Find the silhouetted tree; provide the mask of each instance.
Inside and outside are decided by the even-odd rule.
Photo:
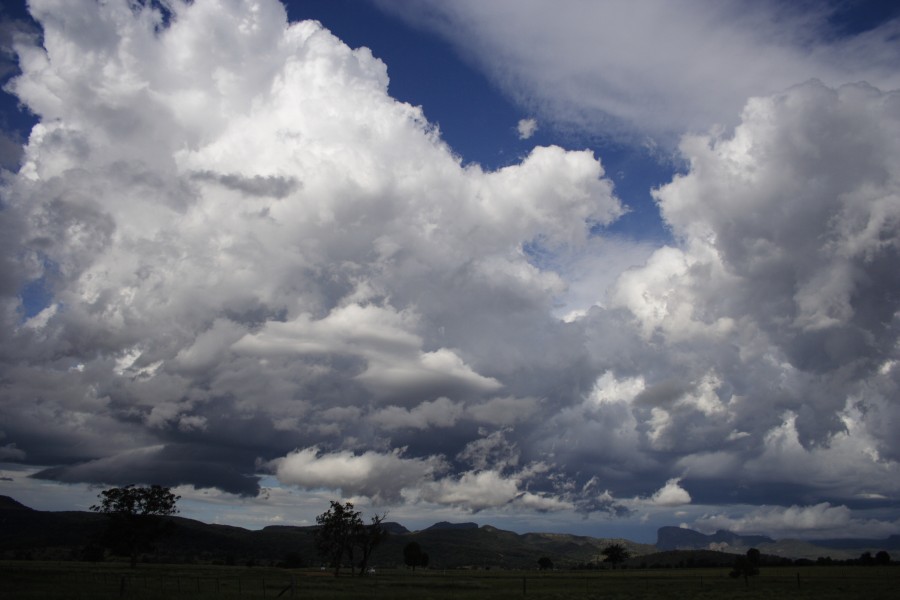
[[[875,564],[884,566],[889,565],[891,561],[891,557],[887,551],[882,550],[882,551],[877,552],[874,558]]]
[[[751,565],[758,568],[760,564],[761,560],[761,554],[759,550],[755,548],[751,548],[747,551],[746,555]]]
[[[748,577],[759,575],[760,554],[759,550],[752,548],[747,551],[746,555],[736,557],[732,571],[728,574],[733,578],[743,577],[745,584],[748,583]]]
[[[607,546],[602,550],[601,554],[606,557],[603,562],[607,562],[613,565],[613,569],[615,569],[617,564],[621,563],[630,558],[630,554],[625,547],[620,544],[612,544]]]
[[[318,516],[316,520],[318,527],[315,533],[316,546],[319,552],[335,570],[335,575],[338,577],[345,555],[351,566],[351,573],[355,570],[356,563],[354,557],[357,550],[360,555],[360,575],[365,574],[368,563],[375,549],[387,538],[388,534],[383,525],[386,515],[372,516],[370,524],[363,524],[360,511],[355,511],[352,503],[348,502],[342,505],[338,502],[331,501],[329,510]]]
[[[353,544],[361,551],[360,570],[360,576],[364,575],[367,571],[368,563],[374,551],[389,535],[383,524],[386,514],[372,516],[370,524],[366,525],[361,522],[357,524],[353,537]]]
[[[553,564],[552,560],[548,557],[544,556],[539,559],[538,563],[540,570],[553,570]]]
[[[429,562],[429,558],[427,554],[423,552],[420,546],[417,542],[413,541],[408,543],[403,549],[404,561],[405,564],[414,570],[418,566],[427,567]]]
[[[151,548],[154,541],[165,533],[168,522],[162,518],[178,513],[176,505],[180,497],[172,493],[170,488],[154,485],[147,487],[138,487],[132,484],[123,487],[104,490],[98,497],[101,503],[91,506],[90,510],[108,515],[110,519],[106,539],[108,545],[129,555],[131,567],[137,567],[138,552]]]
[[[859,559],[859,564],[866,566],[871,566],[875,564],[875,560],[871,553],[867,551],[862,554]]]
[[[353,552],[354,538],[362,524],[361,513],[353,510],[353,503],[347,502],[343,505],[335,501],[331,501],[329,510],[316,517],[317,527],[315,534],[316,545],[319,552],[335,570],[333,575],[338,576],[345,555],[347,555],[353,569]]]

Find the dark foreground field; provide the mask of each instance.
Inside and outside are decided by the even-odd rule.
[[[834,567],[768,568],[748,583],[728,577],[728,569],[642,570],[591,572],[568,571],[548,573],[517,571],[415,571],[386,570],[365,578],[353,578],[347,574],[337,578],[319,571],[207,566],[141,565],[136,571],[116,564],[75,563],[0,562],[0,599],[182,599],[254,599],[265,598],[345,599],[367,598],[402,599],[528,598],[541,599],[689,599],[740,598],[753,599],[895,599],[900,589],[900,567]]]

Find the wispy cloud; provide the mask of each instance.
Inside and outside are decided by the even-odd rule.
[[[538,125],[536,119],[532,118],[523,119],[518,122],[517,127],[519,138],[523,140],[531,138],[538,129]]]
[[[379,1],[380,7],[418,26],[442,34],[521,105],[557,126],[585,129],[592,134],[638,140],[647,135],[674,144],[684,131],[704,132],[715,126],[734,126],[746,98],[773,93],[815,77],[832,86],[863,80],[890,90],[900,86],[896,65],[900,55],[895,39],[900,27],[900,20],[883,23],[875,29],[850,36],[838,34],[829,24],[832,4],[794,6],[770,2],[705,1],[677,2],[649,0],[639,4],[622,0],[593,3],[571,0],[556,2],[501,0],[496,2],[417,0],[401,4]]]

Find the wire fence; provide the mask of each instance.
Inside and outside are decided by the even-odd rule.
[[[377,576],[354,577],[347,573],[336,579],[330,572],[216,568],[179,569],[156,565],[129,570],[110,568],[85,568],[26,565],[15,566],[8,563],[0,566],[0,600],[93,599],[250,600],[272,598],[381,598],[385,599],[426,598],[539,598],[649,598],[807,598],[814,599],[837,598],[895,599],[900,585],[900,568],[765,569],[760,576],[744,580],[729,578],[727,569],[643,570],[611,572],[431,571],[410,572],[403,570],[380,572]]]

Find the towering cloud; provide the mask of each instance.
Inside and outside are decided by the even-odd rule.
[[[583,244],[591,226],[607,224],[624,211],[595,156],[553,147],[537,148],[519,164],[492,173],[461,165],[418,109],[389,97],[387,68],[366,49],[351,50],[314,21],[289,24],[278,1],[173,3],[171,15],[145,4],[41,1],[30,7],[44,29],[43,46],[19,43],[21,74],[10,87],[40,119],[28,142],[22,169],[4,180],[4,226],[15,232],[13,252],[25,265],[7,265],[3,423],[6,438],[33,463],[59,465],[41,473],[60,480],[121,483],[144,471],[169,484],[186,483],[254,494],[257,460],[276,460],[286,482],[315,486],[320,479],[291,475],[296,464],[379,464],[407,468],[432,453],[430,428],[465,423],[438,452],[452,456],[485,424],[492,427],[532,416],[537,402],[517,375],[535,368],[548,372],[578,347],[555,356],[541,347],[571,346],[572,334],[549,314],[553,296],[565,286],[559,275],[534,267],[522,247],[533,242],[552,247]],[[396,501],[400,489],[341,480],[340,487]],[[47,289],[51,300],[43,307],[24,306],[17,292],[29,284]],[[148,470],[148,462],[180,460],[180,468]],[[542,394],[564,378],[554,374]],[[410,448],[407,459],[395,454],[401,445]],[[202,446],[204,459],[188,460]],[[371,448],[387,450],[377,461]]]
[[[681,149],[690,162],[690,171],[654,193],[680,245],[658,250],[644,267],[623,274],[614,293],[615,305],[629,311],[642,340],[668,348],[657,384],[645,377],[645,389],[635,397],[635,410],[646,416],[647,440],[653,449],[692,454],[716,452],[721,465],[727,456],[744,456],[729,464],[747,466],[746,455],[768,454],[767,468],[789,471],[777,476],[805,481],[810,475],[806,461],[833,460],[831,470],[841,464],[836,447],[857,443],[859,478],[851,484],[841,477],[841,493],[880,485],[872,472],[893,473],[898,450],[893,436],[885,434],[884,424],[896,421],[899,277],[895,267],[900,249],[900,176],[897,168],[900,96],[861,84],[832,89],[814,81],[771,97],[750,100],[733,135],[685,138]],[[704,477],[698,455],[681,461],[696,465],[690,476]],[[784,434],[800,443],[793,449]]]
[[[538,146],[513,165],[491,173],[456,158],[418,108],[390,98],[387,67],[364,48],[352,50],[316,22],[290,23],[277,0],[176,0],[167,14],[152,3],[32,0],[31,11],[44,30],[43,39],[18,41],[20,73],[9,88],[38,118],[17,173],[6,171],[0,184],[0,318],[0,457],[39,469],[38,477],[68,482],[188,484],[256,498],[263,476],[274,484],[360,497],[376,503],[439,505],[445,510],[630,514],[634,511],[704,510],[706,525],[797,522],[809,514],[822,524],[865,523],[867,530],[895,531],[896,523],[868,521],[852,512],[900,498],[898,423],[900,271],[900,96],[865,84],[836,86],[814,81],[756,97],[734,112],[738,127],[681,139],[686,171],[653,192],[674,241],[663,248],[606,239],[605,228],[626,211],[592,152]],[[747,506],[762,501],[787,508],[733,515],[718,506]],[[613,284],[593,289],[587,272]]]

